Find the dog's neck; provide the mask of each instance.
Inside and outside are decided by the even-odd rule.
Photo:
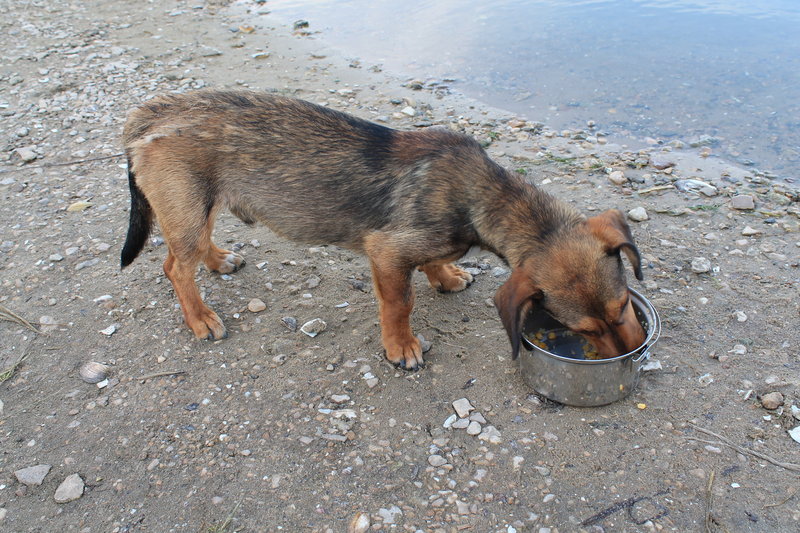
[[[582,222],[585,218],[578,210],[504,169],[497,169],[501,172],[491,180],[491,185],[482,192],[481,198],[476,198],[473,208],[475,213],[474,222],[480,242],[480,246],[496,254],[513,268],[519,267],[525,259],[540,251],[548,238],[566,228],[570,228]]]

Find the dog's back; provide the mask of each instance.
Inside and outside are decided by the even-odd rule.
[[[193,200],[204,203],[208,212],[220,204],[247,222],[261,221],[278,233],[297,241],[336,244],[360,251],[365,233],[394,224],[435,223],[436,212],[470,204],[466,194],[452,195],[453,188],[462,188],[452,180],[473,180],[478,173],[497,172],[479,145],[471,138],[442,129],[401,132],[304,101],[266,93],[203,91],[184,95],[165,95],[156,98],[131,113],[124,129],[124,141],[139,187],[144,191],[160,189],[158,194],[170,194],[169,188],[185,187],[192,191]],[[140,171],[147,166],[146,176]]]

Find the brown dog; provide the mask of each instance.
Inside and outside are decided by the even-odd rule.
[[[619,252],[624,250],[641,280],[640,257],[621,213],[612,210],[589,219],[494,163],[474,139],[445,130],[397,131],[307,102],[266,93],[205,91],[156,97],[130,114],[124,132],[131,196],[130,226],[121,257],[122,268],[130,264],[142,249],[156,216],[169,249],[163,270],[173,285],[187,323],[198,338],[218,339],[227,336],[221,318],[203,303],[194,279],[199,261],[215,272],[230,273],[244,264],[242,256],[217,247],[211,239],[215,217],[223,207],[247,223],[261,222],[283,237],[308,243],[336,245],[366,254],[370,260],[387,360],[407,368],[416,368],[423,361],[420,343],[412,333],[409,320],[414,301],[411,275],[415,267],[426,274],[431,285],[442,291],[463,291],[473,276],[451,263],[476,245],[495,253],[512,267],[513,273],[494,298],[517,357],[523,315],[535,301],[568,327],[589,338],[607,357],[634,350],[644,341],[644,332],[633,314]]]

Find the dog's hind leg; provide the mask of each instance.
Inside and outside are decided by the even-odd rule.
[[[423,362],[422,350],[419,340],[413,335],[410,325],[410,316],[414,303],[414,293],[410,278],[414,267],[407,264],[392,243],[385,235],[374,234],[366,239],[365,248],[371,263],[373,282],[378,300],[382,339],[388,361],[405,369],[417,369]]]
[[[473,276],[469,273],[452,263],[438,263],[434,262],[420,266],[419,270],[425,273],[431,286],[441,292],[457,292],[465,289],[473,282]]]
[[[204,259],[204,263],[209,270],[223,274],[231,273],[237,271],[245,265],[245,261],[242,256],[231,251],[220,248],[211,241],[207,253]]]

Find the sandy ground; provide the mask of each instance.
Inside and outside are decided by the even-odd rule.
[[[782,532],[800,529],[800,444],[790,437],[800,400],[798,313],[798,198],[796,185],[776,183],[715,158],[713,140],[695,147],[645,138],[634,148],[612,144],[602,134],[602,123],[581,131],[555,131],[459,96],[441,80],[407,80],[327,50],[319,35],[296,33],[269,17],[267,4],[242,3],[230,8],[219,2],[134,2],[50,3],[15,0],[0,5],[0,144],[0,247],[3,381],[0,385],[0,530],[17,532],[230,531],[406,531],[457,532],[681,531]],[[192,339],[160,268],[166,251],[157,234],[135,264],[120,272],[117,257],[127,228],[128,192],[121,158],[48,166],[118,154],[125,111],[160,91],[185,91],[202,87],[273,89],[403,129],[441,125],[476,136],[495,159],[590,214],[611,207],[646,210],[647,219],[630,223],[645,260],[645,283],[631,283],[657,305],[665,329],[652,357],[661,368],[646,372],[632,396],[606,407],[574,408],[547,401],[533,392],[520,376],[490,297],[509,275],[498,258],[483,252],[466,259],[477,281],[462,294],[439,295],[417,274],[413,328],[432,343],[424,370],[401,372],[384,361],[368,264],[363,257],[332,247],[292,244],[225,214],[219,221],[215,240],[244,254],[248,267],[228,277],[199,271],[200,290],[229,326],[230,339],[212,343]],[[456,399],[470,401],[479,434],[446,426]],[[79,367],[90,360],[108,365],[108,380],[99,387],[80,380]],[[313,339],[286,326],[318,318],[328,329]],[[252,313],[247,306],[256,297],[267,309]],[[8,313],[30,320],[36,333]]]

